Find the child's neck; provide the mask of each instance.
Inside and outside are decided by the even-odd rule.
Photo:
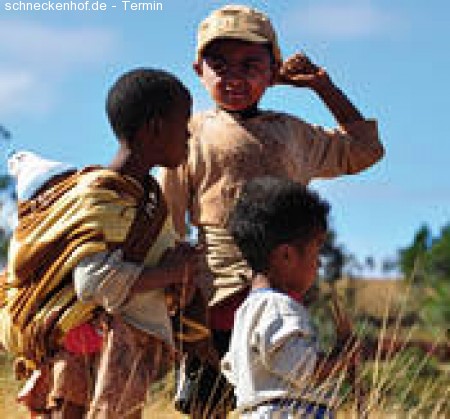
[[[219,108],[231,115],[240,117],[242,119],[249,119],[258,115],[260,111],[259,112],[258,104],[255,104],[244,110],[235,111],[231,111],[223,108]]]
[[[132,178],[142,185],[145,185],[149,172],[153,168],[145,166],[141,161],[140,158],[127,147],[121,146],[119,150],[112,161],[108,166],[112,170],[122,175],[128,176]]]
[[[257,273],[259,274],[254,275],[251,282],[251,289],[252,291],[265,288],[272,288],[272,285],[267,275],[261,273]]]
[[[257,291],[257,290],[270,288],[277,291],[282,293],[288,295],[297,301],[301,301],[302,295],[296,291],[290,290],[286,290],[274,285],[274,281],[270,280],[270,274],[264,274],[260,273],[253,276],[251,283],[251,291]]]

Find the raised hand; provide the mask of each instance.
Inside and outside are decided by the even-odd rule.
[[[280,68],[276,80],[276,84],[282,84],[300,87],[310,88],[315,90],[331,82],[326,71],[322,68],[316,65],[303,53],[297,53],[284,61]]]

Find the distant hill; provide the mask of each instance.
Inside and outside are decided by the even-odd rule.
[[[411,290],[409,282],[400,278],[396,279],[390,278],[386,279],[374,278],[352,278],[346,277],[337,281],[334,285],[338,295],[343,299],[350,310],[357,316],[369,316],[374,318],[381,319],[387,314],[389,318],[396,318],[401,311],[405,317],[417,308],[414,302],[413,294],[418,290]],[[320,287],[325,293],[330,286],[328,283],[321,283]]]

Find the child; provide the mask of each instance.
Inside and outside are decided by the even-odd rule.
[[[202,283],[209,300],[209,315],[215,346],[221,356],[226,352],[233,323],[234,312],[248,292],[250,271],[225,228],[228,214],[246,181],[264,174],[286,177],[304,185],[314,178],[338,176],[357,173],[371,166],[383,156],[383,146],[379,143],[376,121],[365,119],[333,82],[325,70],[315,65],[304,54],[296,54],[283,63],[276,35],[268,17],[260,12],[245,6],[233,5],[215,10],[199,25],[197,51],[194,68],[216,105],[215,109],[195,115],[191,123],[191,138],[187,163],[174,170],[163,170],[162,185],[177,231],[182,235],[185,231],[185,214],[188,210],[191,223],[199,229],[199,239],[205,246],[208,269]],[[336,119],[340,127],[331,130],[312,125],[296,117],[280,112],[259,109],[259,102],[268,88],[279,84],[312,89],[322,100]]]
[[[19,225],[12,240],[8,274],[13,281],[31,285],[16,288],[1,313],[5,345],[34,365],[35,371],[19,397],[34,414],[40,413],[70,417],[140,417],[148,386],[157,373],[165,354],[173,352],[172,332],[164,295],[165,288],[191,281],[196,269],[196,250],[181,244],[168,253],[176,239],[161,191],[148,171],[158,165],[174,168],[186,158],[188,137],[187,124],[191,111],[191,96],[183,84],[168,72],[150,69],[137,69],[121,76],[108,93],[107,112],[113,130],[119,141],[119,150],[107,168],[89,167],[75,173],[56,162],[45,161],[27,153],[19,154],[16,163],[22,200],[19,204]],[[6,320],[18,323],[29,333],[35,333],[36,341],[55,342],[51,349],[23,347],[7,333]],[[35,302],[43,302],[39,312],[33,312],[33,306],[15,304],[25,292]],[[48,301],[60,300],[73,301],[59,313],[46,305]],[[43,321],[28,328],[27,318],[34,314]],[[97,330],[100,324],[105,324],[105,336],[99,346]],[[45,298],[39,294],[44,283],[53,290]],[[102,307],[108,315],[94,315]],[[77,321],[68,322],[71,316],[78,316]],[[41,287],[33,288],[38,279]],[[95,370],[95,383],[90,374]]]
[[[329,402],[323,390],[318,392],[313,373],[320,371],[322,375],[333,367],[333,361],[320,362],[314,333],[308,313],[304,307],[288,295],[292,291],[301,296],[311,287],[316,276],[320,250],[325,238],[327,227],[328,204],[303,186],[285,179],[270,177],[254,178],[246,184],[229,219],[230,232],[243,256],[253,272],[250,293],[236,312],[234,326],[229,351],[222,360],[222,370],[235,388],[237,406],[242,418],[278,418],[323,417],[329,408],[325,405]]]

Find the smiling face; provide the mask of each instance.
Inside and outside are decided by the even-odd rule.
[[[219,39],[214,41],[205,49],[201,61],[194,64],[194,68],[211,96],[220,108],[233,112],[246,110],[258,103],[267,88],[272,85],[274,74],[274,67],[269,49],[267,45],[232,39]]]

